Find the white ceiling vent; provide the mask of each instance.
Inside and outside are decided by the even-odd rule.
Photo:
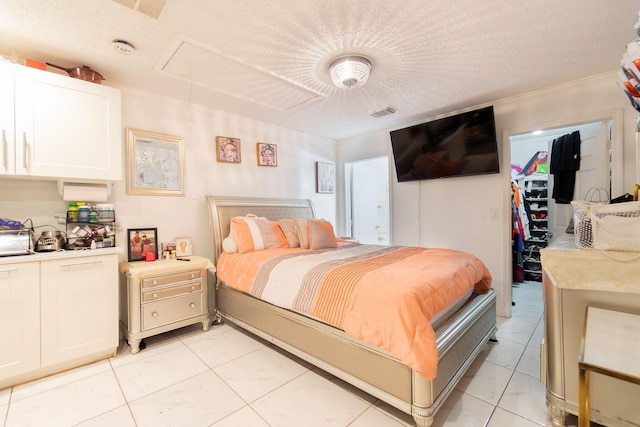
[[[155,19],[158,19],[164,8],[166,4],[166,0],[112,0],[115,2],[151,17]]]
[[[247,62],[242,59],[217,50],[194,40],[178,35],[170,44],[164,54],[155,67],[155,71],[188,81],[192,84],[211,89],[228,95],[282,111],[292,111],[325,98],[323,94],[316,92],[274,73]]]
[[[390,106],[387,106],[379,110],[371,112],[370,115],[375,118],[381,118],[395,113],[396,109]]]

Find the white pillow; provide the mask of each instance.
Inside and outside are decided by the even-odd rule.
[[[234,234],[233,228],[231,226],[229,236],[224,239],[223,240],[222,245],[223,251],[227,252],[228,253],[234,253],[238,252],[238,245],[236,240]]]

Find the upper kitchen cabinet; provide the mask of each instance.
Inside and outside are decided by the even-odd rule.
[[[117,181],[122,179],[121,95],[118,89],[24,66],[5,63],[0,65],[0,91],[2,98],[0,106],[2,113],[3,161],[0,173],[17,177],[51,179],[61,179],[92,182],[99,181]],[[9,120],[7,112],[12,113],[13,121]],[[9,92],[10,97],[5,97],[5,92]]]

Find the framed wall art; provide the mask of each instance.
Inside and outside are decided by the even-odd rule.
[[[153,253],[153,259],[157,258],[158,251],[157,228],[136,228],[136,229],[127,229],[128,245],[128,262],[139,261],[147,260],[147,254]]]
[[[188,256],[193,255],[192,242],[190,237],[175,237],[176,251],[176,255],[179,257],[184,256]]]
[[[127,187],[126,194],[135,195],[184,196],[184,151],[183,138],[170,135],[136,129],[126,128],[126,155],[127,159],[126,172]]]
[[[217,161],[220,162],[237,163],[241,163],[241,140],[237,138],[221,136],[216,136],[216,145]]]
[[[262,143],[258,142],[257,145],[257,160],[258,166],[277,166],[277,145],[273,144]]]
[[[320,162],[316,162],[316,193],[325,193],[330,194],[335,192],[335,165],[332,163]]]

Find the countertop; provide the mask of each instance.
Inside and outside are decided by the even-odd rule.
[[[28,255],[8,256],[0,257],[0,265],[39,261],[62,259],[87,257],[100,255],[117,254],[119,255],[124,253],[124,249],[117,247],[111,247],[91,250],[92,249],[80,250],[65,250],[49,252],[39,252]]]

